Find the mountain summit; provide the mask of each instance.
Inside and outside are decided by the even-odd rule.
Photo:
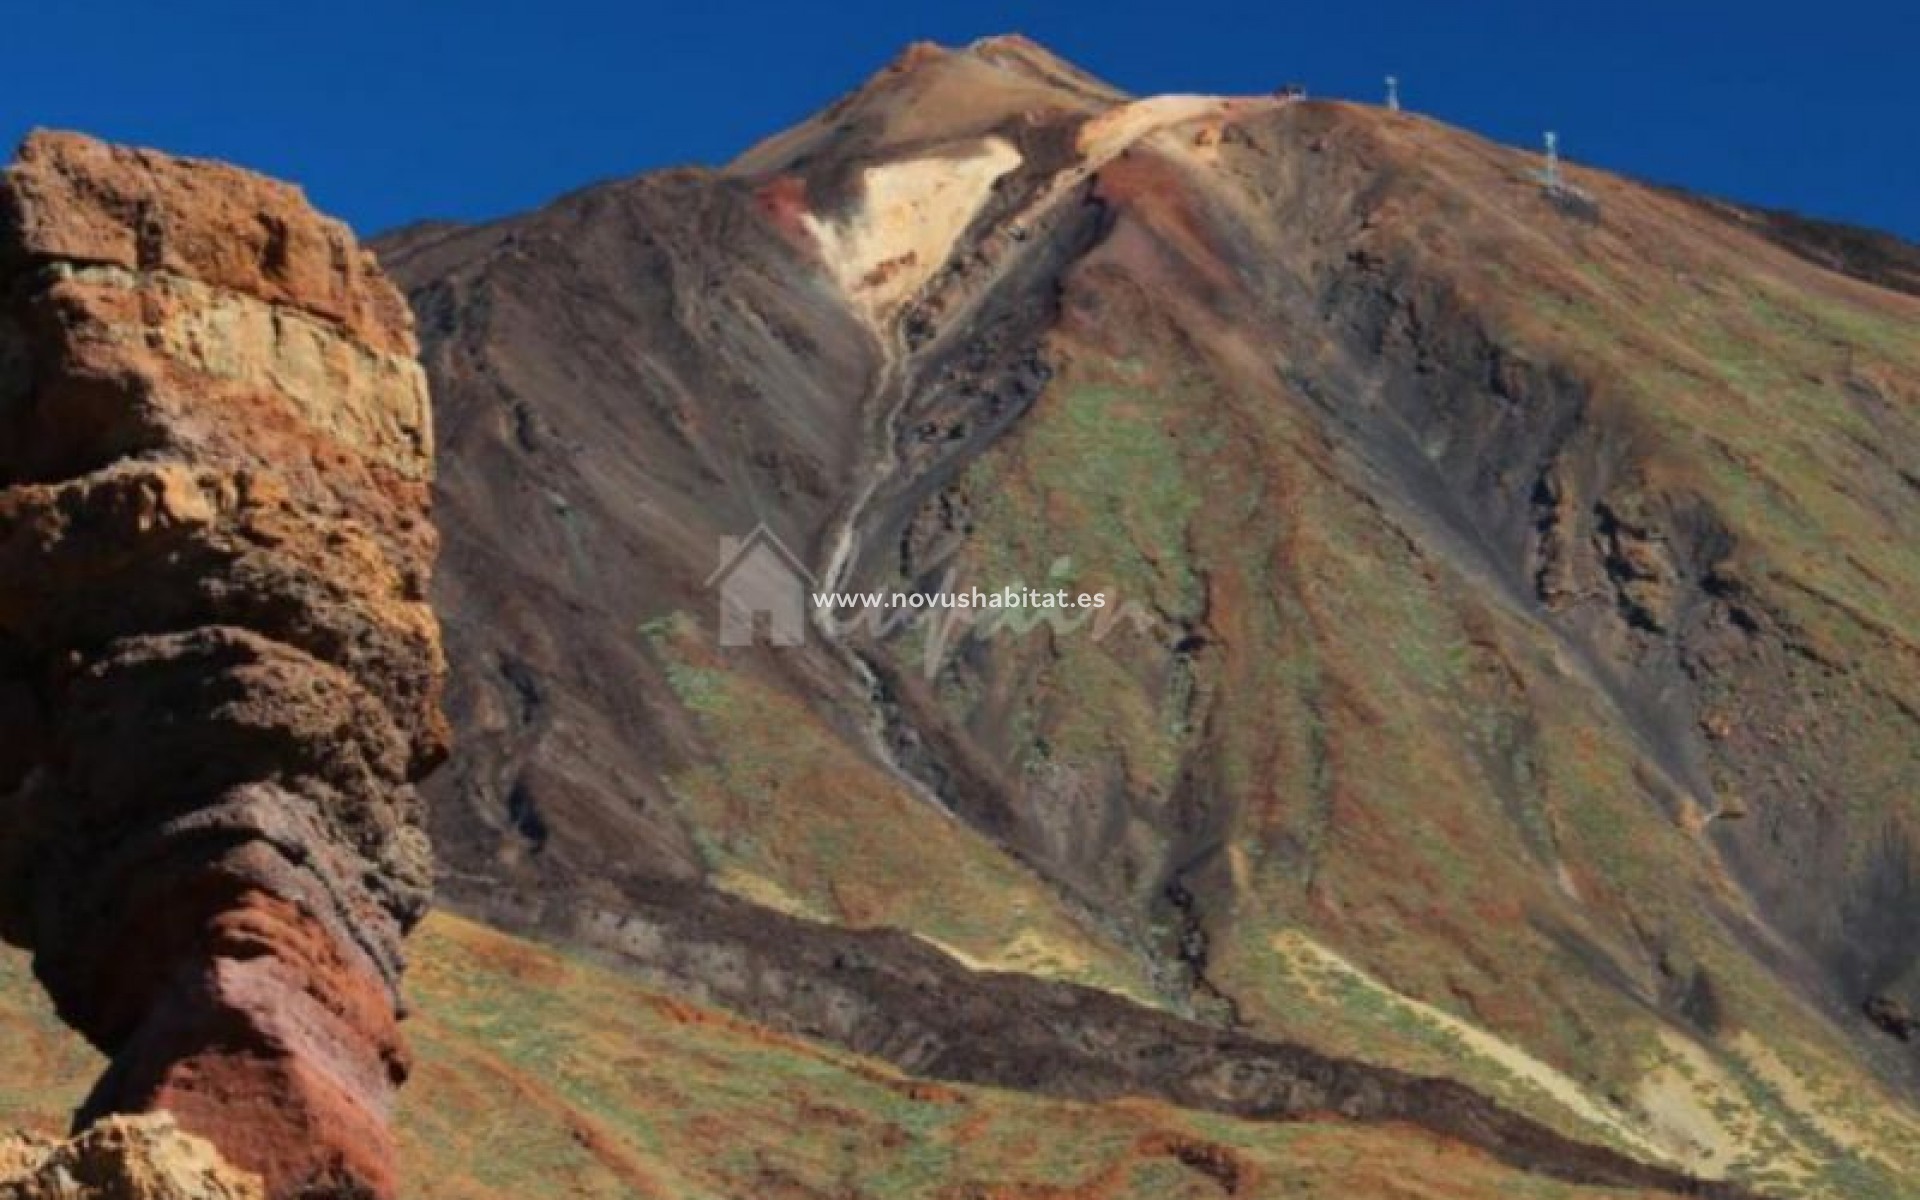
[[[1126,94],[1075,68],[1022,36],[984,38],[959,51],[921,42],[910,47],[858,89],[803,123],[766,139],[736,159],[729,171],[749,176],[911,151],[915,147],[980,137],[1053,114],[1088,116],[1128,101]]]
[[[678,171],[597,187],[520,219],[384,245],[418,312],[446,435],[447,613],[464,756],[439,782],[434,814],[455,904],[508,926],[591,947],[766,1021],[946,1078],[1085,1097],[1134,1092],[1231,1112],[1391,1115],[1466,1137],[1454,1100],[1313,1100],[1271,1056],[1282,1046],[1454,1081],[1557,1137],[1680,1174],[1821,1196],[1890,1196],[1915,1173],[1920,647],[1909,598],[1919,588],[1920,300],[1897,290],[1897,251],[1573,166],[1549,184],[1537,158],[1411,113],[1289,96],[1129,98],[1018,38],[916,47],[837,104],[714,171]],[[1107,595],[1127,619],[1093,624],[818,620],[805,647],[721,647],[707,581],[720,539],[765,525],[830,589],[921,594],[1016,584]],[[1510,1159],[1553,1172],[1559,1150]]]

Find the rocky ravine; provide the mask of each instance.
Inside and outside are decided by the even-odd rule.
[[[315,214],[296,189],[220,165],[110,147],[75,135],[35,134],[0,186],[0,608],[0,936],[34,950],[36,970],[67,1020],[113,1058],[78,1119],[163,1109],[265,1181],[269,1195],[395,1194],[388,1107],[409,1061],[397,1027],[401,940],[430,899],[430,852],[414,782],[446,755],[440,641],[425,595],[437,541],[429,517],[432,452],[427,394],[405,305],[342,225]]]

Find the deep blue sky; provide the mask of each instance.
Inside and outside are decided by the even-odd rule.
[[[806,115],[853,86],[914,38],[954,43],[1017,29],[1129,91],[1256,92],[1297,77],[1318,93],[1377,100],[1384,73],[1400,74],[1409,106],[1506,141],[1535,144],[1542,129],[1557,128],[1571,157],[1644,177],[1920,236],[1920,3],[1831,0],[1823,4],[1635,2],[1448,4],[1374,0],[1191,0],[953,4],[701,0],[638,4],[568,0],[346,0],[314,5],[291,0],[1,0],[0,139],[10,145],[34,124],[81,128],[108,137],[226,158],[302,182],[316,201],[368,233],[423,217],[479,218],[523,209],[592,180],[687,162],[721,163],[756,139]]]

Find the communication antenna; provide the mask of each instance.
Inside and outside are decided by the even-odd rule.
[[[1544,136],[1546,157],[1543,181],[1548,190],[1559,190],[1561,186],[1558,149],[1558,134],[1549,130]]]
[[[1390,111],[1400,111],[1401,107],[1398,88],[1400,83],[1396,75],[1388,75],[1385,80],[1387,91],[1386,105]]]

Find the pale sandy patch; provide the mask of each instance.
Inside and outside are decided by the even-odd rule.
[[[1410,1016],[1453,1036],[1469,1053],[1506,1071],[1524,1084],[1530,1085],[1572,1114],[1595,1127],[1605,1130],[1654,1160],[1669,1160],[1669,1151],[1623,1119],[1619,1114],[1590,1095],[1577,1080],[1507,1041],[1444,1010],[1400,992],[1298,930],[1284,930],[1272,939],[1274,949],[1302,968],[1342,975],[1369,989]],[[1335,1002],[1331,996],[1321,995],[1322,1001]]]
[[[1745,1030],[1733,1039],[1729,1048],[1774,1092],[1780,1101],[1838,1145],[1865,1158],[1876,1159],[1897,1172],[1911,1172],[1920,1164],[1915,1153],[1900,1154],[1900,1161],[1890,1161],[1886,1152],[1893,1147],[1920,1147],[1920,1125],[1891,1097],[1860,1092],[1864,1085],[1855,1074],[1834,1071],[1831,1078],[1849,1080],[1842,1089],[1822,1088],[1780,1057],[1766,1041]],[[1856,1114],[1877,1127],[1864,1129],[1854,1118]]]
[[[950,943],[922,934],[917,935],[974,971],[989,971],[1025,974],[1049,978],[1077,978],[1089,971],[1093,965],[1087,955],[1075,947],[1052,940],[1037,930],[1028,929],[1018,932],[1010,942],[994,949],[969,952]]]
[[[776,912],[813,921],[831,920],[832,914],[820,912],[816,906],[795,895],[775,880],[743,870],[738,866],[729,862],[714,871],[713,883],[719,890]]]
[[[1217,119],[1225,113],[1229,102],[1224,97],[1203,95],[1162,95],[1112,108],[1086,123],[1078,133],[1077,148],[1084,159],[1093,166],[1103,163],[1147,135],[1173,126],[1206,119]]]
[[[1022,163],[1020,152],[1003,139],[988,136],[941,154],[872,166],[862,173],[862,198],[856,210],[839,220],[823,220],[810,212],[802,218],[820,248],[825,263],[858,309],[876,324],[882,324],[923,287],[947,261],[959,239],[987,201],[995,181]]]
[[[1741,1155],[1743,1148],[1742,1138],[1716,1115],[1712,1105],[1731,1101],[1745,1107],[1746,1101],[1737,1082],[1698,1044],[1664,1029],[1658,1035],[1665,1059],[1636,1084],[1635,1099],[1647,1116],[1650,1136],[1665,1146],[1695,1174],[1709,1178],[1724,1178],[1728,1166]]]

